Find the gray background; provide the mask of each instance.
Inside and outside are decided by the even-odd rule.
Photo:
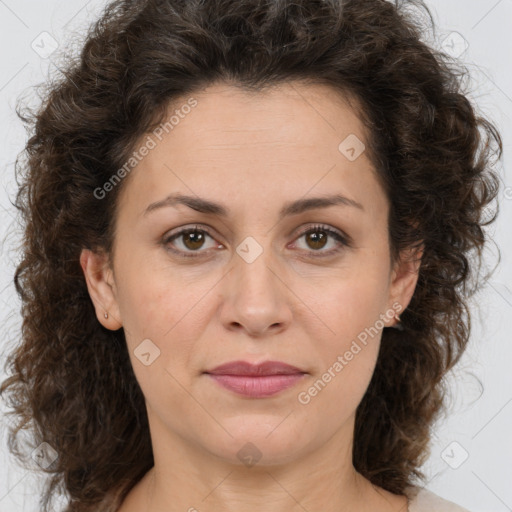
[[[441,47],[468,66],[471,74],[471,97],[481,112],[495,122],[501,132],[505,146],[504,161],[495,167],[501,171],[502,185],[500,196],[501,211],[498,222],[488,231],[502,252],[502,261],[490,282],[473,302],[474,324],[470,347],[450,378],[450,416],[433,427],[433,442],[430,457],[423,468],[429,476],[428,489],[475,512],[512,512],[512,386],[510,329],[512,314],[512,239],[510,225],[512,218],[512,172],[510,168],[512,131],[512,0],[426,0],[434,15],[437,26],[436,38],[427,33],[424,38],[435,47]],[[14,159],[22,149],[26,138],[25,132],[14,112],[15,101],[22,95],[33,105],[37,100],[31,87],[59,73],[57,53],[49,54],[55,44],[67,52],[79,47],[85,29],[105,5],[105,0],[68,0],[64,1],[0,0],[0,234],[2,242],[2,264],[0,268],[0,311],[2,330],[2,356],[16,341],[20,325],[18,300],[12,282],[12,274],[19,257],[15,247],[18,241],[13,209],[9,201],[16,189],[13,173]],[[2,413],[0,428],[0,512],[36,511],[41,481],[35,474],[19,467],[8,453],[5,442],[5,427],[7,420]],[[495,262],[496,250],[490,247],[485,258],[491,267]],[[482,394],[477,378],[484,384]]]

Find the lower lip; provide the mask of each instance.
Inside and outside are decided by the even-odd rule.
[[[228,375],[220,374],[208,374],[219,384],[225,388],[238,394],[254,398],[259,398],[271,396],[293,386],[306,375],[298,372],[298,374],[279,375],[257,376]]]

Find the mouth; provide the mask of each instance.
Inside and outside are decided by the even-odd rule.
[[[219,366],[211,370],[205,372],[212,379],[222,387],[240,395],[252,398],[261,398],[273,396],[297,384],[308,373],[296,367],[279,361],[268,361],[258,364],[254,364],[244,361],[234,361]]]

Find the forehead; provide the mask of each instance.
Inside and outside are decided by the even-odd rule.
[[[241,141],[257,143],[278,142],[281,135],[284,142],[310,146],[314,140],[319,138],[323,140],[329,135],[334,136],[334,143],[348,130],[365,140],[365,129],[356,113],[348,101],[354,106],[359,107],[357,100],[350,96],[345,97],[331,87],[323,84],[309,84],[302,82],[289,82],[270,87],[262,91],[249,91],[233,85],[218,83],[212,85],[194,95],[198,104],[187,117],[195,117],[195,128],[201,131],[202,135],[213,141],[219,135],[224,140]],[[174,101],[170,110],[179,109],[179,104],[184,104],[187,98],[183,97],[180,101]]]
[[[280,84],[262,92],[247,91],[224,83],[214,84],[192,95],[173,101],[156,135],[154,130],[145,136],[154,139],[155,145],[132,172],[130,178],[136,191],[139,211],[145,206],[141,203],[162,198],[154,196],[178,191],[203,197],[223,197],[229,191],[226,201],[234,201],[233,190],[245,197],[241,200],[259,197],[270,201],[285,190],[292,199],[307,194],[310,189],[323,195],[343,185],[346,195],[362,197],[377,186],[372,165],[364,149],[366,142],[365,129],[356,112],[338,92],[323,84],[294,83]],[[348,157],[346,151],[351,144],[359,154],[355,160]],[[195,100],[195,107],[182,108],[191,105],[190,98]]]

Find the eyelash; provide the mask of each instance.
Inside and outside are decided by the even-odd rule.
[[[296,240],[307,234],[317,231],[323,231],[333,238],[342,245],[328,251],[317,251],[311,250],[311,257],[316,258],[322,258],[331,256],[341,251],[343,247],[351,247],[351,241],[349,237],[340,233],[325,225],[317,224],[307,228],[299,233]],[[162,242],[164,246],[168,247],[171,242],[181,236],[186,234],[198,232],[207,234],[210,238],[215,239],[207,227],[196,226],[193,228],[185,228],[175,233],[164,238]],[[183,258],[190,258],[201,257],[206,251],[183,251],[169,248],[169,250]]]

